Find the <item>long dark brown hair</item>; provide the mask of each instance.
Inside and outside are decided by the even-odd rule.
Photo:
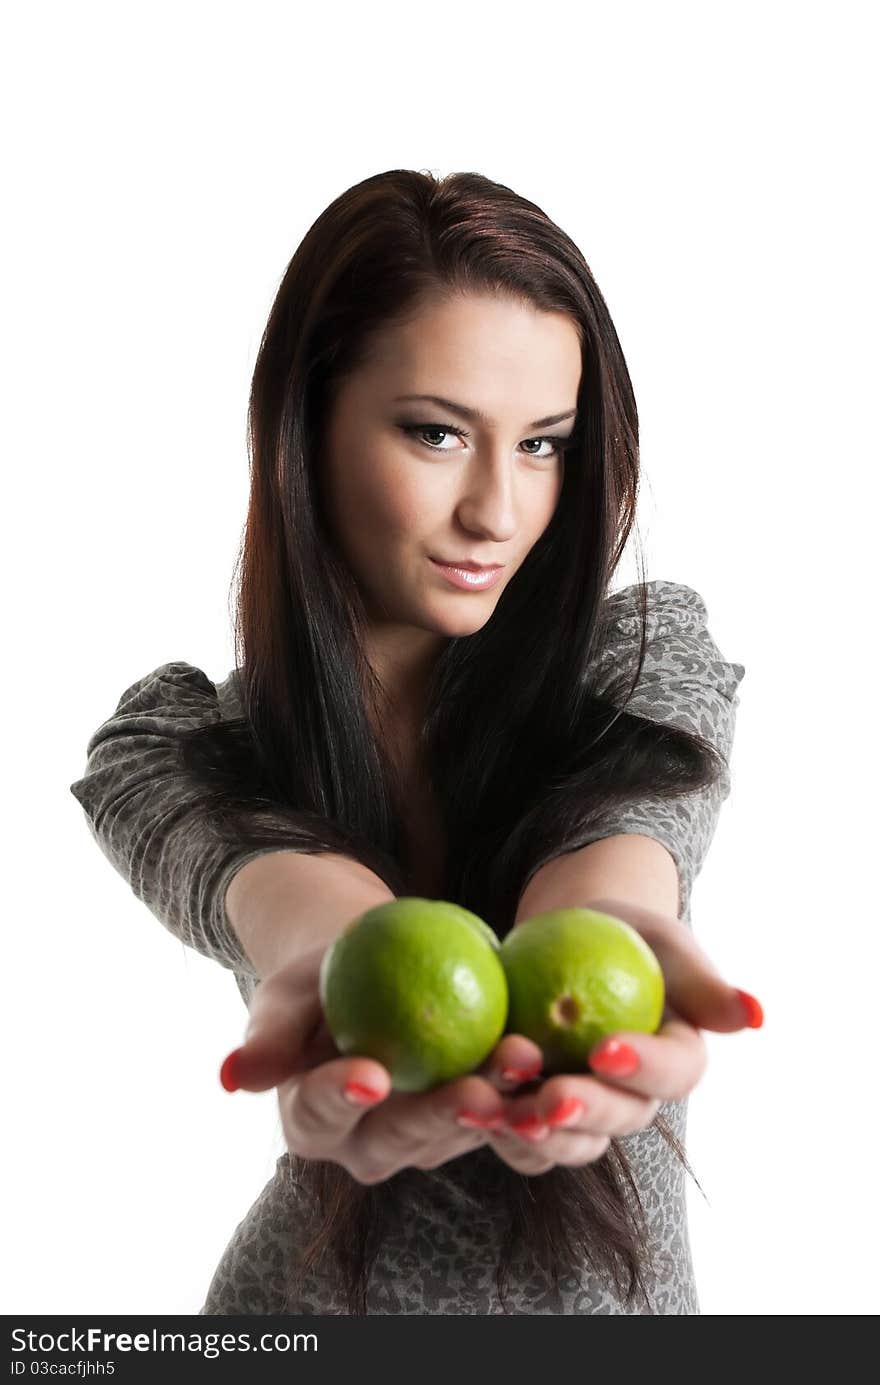
[[[647,583],[636,584],[641,640],[635,668],[621,668],[599,695],[589,670],[608,637],[610,583],[635,522],[639,474],[638,417],[631,380],[609,311],[581,252],[539,207],[484,175],[396,169],[367,178],[338,197],[310,227],[283,275],[261,342],[249,401],[250,500],[241,552],[235,630],[245,716],[185,734],[182,761],[204,789],[204,806],[215,826],[230,842],[349,854],[377,873],[397,896],[414,893],[395,771],[374,729],[384,694],[364,655],[365,614],[360,594],[327,522],[320,482],[322,432],[340,382],[366,360],[374,331],[411,318],[425,302],[462,292],[498,294],[541,310],[566,313],[579,332],[582,355],[577,432],[565,454],[563,487],[553,518],[479,632],[447,641],[433,671],[422,741],[449,843],[442,897],[474,911],[505,937],[528,879],[545,861],[599,836],[604,813],[643,794],[677,796],[714,784],[727,765],[710,741],[625,711],[642,671],[647,639]],[[484,1146],[464,1160],[483,1160],[486,1194],[507,1210],[496,1279],[503,1306],[513,1256],[526,1245],[556,1283],[585,1262],[608,1276],[629,1307],[640,1293],[651,1310],[646,1275],[654,1269],[644,1211],[625,1148],[615,1138],[602,1158],[581,1168],[557,1166],[539,1176],[521,1175]],[[371,1268],[407,1185],[430,1176],[407,1168],[379,1184],[362,1185],[338,1164],[291,1156],[291,1167],[320,1217],[290,1286],[292,1293],[319,1259],[331,1266],[353,1314],[364,1313]],[[689,1173],[684,1149],[661,1113],[654,1124]]]

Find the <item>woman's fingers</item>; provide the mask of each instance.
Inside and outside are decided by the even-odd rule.
[[[304,1157],[325,1158],[346,1141],[369,1109],[387,1101],[391,1094],[391,1080],[386,1068],[371,1059],[340,1058],[295,1075],[279,1085],[278,1097],[285,1137],[291,1151]]]
[[[589,1056],[590,1069],[606,1082],[625,1091],[664,1101],[677,1101],[686,1097],[702,1078],[707,1066],[708,1050],[700,1031],[688,1022],[670,1013],[655,1035],[624,1031],[605,1039],[592,1050]]]
[[[543,1054],[538,1044],[523,1035],[512,1033],[503,1036],[490,1055],[476,1071],[501,1092],[508,1093],[520,1086],[539,1077],[543,1066]]]
[[[612,1137],[629,1135],[650,1126],[660,1107],[662,1101],[616,1090],[599,1080],[566,1075],[548,1080],[537,1095],[512,1101],[505,1127],[489,1133],[488,1140],[498,1155],[519,1172],[533,1174],[545,1172],[554,1165],[581,1166],[600,1159],[607,1150]]]
[[[330,1159],[345,1166],[360,1183],[380,1182],[404,1167],[433,1168],[485,1142],[486,1130],[501,1117],[504,1105],[498,1093],[483,1079],[473,1075],[422,1093],[393,1092],[388,1071],[371,1059],[343,1059],[331,1062],[291,1078],[278,1089],[285,1138],[291,1151],[305,1158]],[[464,1110],[474,1119],[461,1125],[457,1117]]]
[[[734,1032],[747,1027],[760,1027],[763,1021],[762,1007],[754,997],[728,984],[696,941],[690,927],[670,915],[611,899],[591,901],[590,907],[613,915],[631,924],[652,948],[663,970],[668,1001],[674,1010],[695,1025],[716,1032]]]
[[[516,1171],[528,1176],[537,1176],[551,1170],[559,1161],[558,1157],[547,1158],[540,1144],[532,1148],[524,1141],[513,1134],[500,1131],[492,1134],[487,1141],[501,1159]],[[591,1162],[591,1158],[584,1158],[581,1163]],[[601,1157],[601,1151],[592,1157]]]
[[[256,1092],[270,1089],[306,1066],[337,1056],[337,1051],[325,1023],[319,997],[318,972],[325,945],[321,944],[298,958],[296,962],[258,983],[250,1004],[248,1025],[244,1044],[227,1057],[221,1069],[221,1081],[228,1091],[243,1088]]]
[[[660,1097],[615,1089],[597,1078],[564,1075],[547,1081],[536,1096],[515,1099],[510,1103],[506,1123],[507,1128],[528,1138],[542,1140],[544,1131],[551,1135],[557,1132],[586,1134],[603,1137],[617,1137],[631,1134],[651,1123],[661,1104]]]
[[[485,1142],[488,1131],[503,1117],[504,1101],[485,1078],[472,1074],[422,1093],[399,1093],[364,1116],[351,1136],[348,1147],[353,1164],[361,1172],[355,1175],[368,1182],[407,1166],[432,1168]],[[460,1123],[459,1118],[464,1112],[468,1120]]]
[[[553,1130],[537,1114],[519,1114],[512,1125],[490,1132],[486,1139],[498,1156],[519,1173],[534,1175],[544,1173],[556,1165],[581,1166],[599,1159],[609,1148],[611,1135],[582,1128],[582,1115],[577,1115],[569,1121],[570,1127],[564,1130]],[[585,1110],[585,1102],[581,1101],[581,1111]],[[573,1099],[568,1097],[569,1107]]]
[[[504,1101],[496,1089],[485,1079],[474,1074],[424,1093],[397,1093],[392,1091],[389,1073],[373,1060],[342,1058],[295,1075],[279,1085],[278,1094],[284,1136],[291,1152],[304,1158],[329,1159],[341,1164],[363,1185],[381,1182],[405,1167],[432,1169],[486,1142],[492,1129],[503,1123]],[[527,1148],[522,1156],[523,1172],[531,1162]]]

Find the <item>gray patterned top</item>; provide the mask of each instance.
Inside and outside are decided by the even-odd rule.
[[[216,686],[199,668],[176,660],[146,674],[123,693],[114,712],[89,738],[85,773],[69,787],[85,811],[91,832],[104,854],[154,916],[182,942],[230,970],[247,1005],[258,979],[225,914],[225,892],[234,873],[262,850],[232,848],[215,835],[204,815],[190,811],[195,790],[177,764],[175,737],[185,728],[242,715],[236,670]],[[479,1162],[469,1155],[418,1176],[421,1193],[399,1233],[387,1238],[374,1267],[367,1302],[369,1314],[502,1314],[494,1282],[499,1227],[467,1175]],[[708,630],[706,605],[697,592],[682,584],[657,580],[648,583],[648,646],[642,675],[628,709],[632,712],[706,735],[729,761],[744,665],[725,661]],[[213,1277],[201,1314],[257,1315],[275,1313],[348,1314],[332,1286],[314,1272],[295,1303],[285,1297],[287,1274],[309,1216],[285,1151],[277,1161],[275,1174],[236,1228]],[[624,1138],[663,1272],[650,1286],[654,1313],[699,1314],[687,1229],[684,1170],[660,1136],[652,1128]],[[648,834],[668,848],[680,871],[680,917],[690,926],[690,895],[716,830],[722,803],[731,790],[729,770],[715,786],[666,801],[644,798],[616,810],[580,844],[619,833]],[[611,1285],[590,1272],[563,1282],[558,1295],[537,1265],[522,1263],[507,1295],[508,1311],[529,1314],[644,1314],[646,1306],[623,1307]],[[599,689],[604,671],[634,665],[640,635],[634,586],[609,596],[616,612],[609,638],[593,669]],[[680,1140],[686,1138],[686,1100],[661,1108]]]

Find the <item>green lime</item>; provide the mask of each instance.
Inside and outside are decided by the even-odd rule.
[[[660,1026],[665,1000],[664,976],[655,954],[637,931],[623,920],[599,911],[573,907],[545,912],[514,927],[501,943],[500,956],[508,981],[509,1007],[506,1031],[530,1037],[543,1051],[545,1074],[585,1070],[590,1049],[607,1035],[624,1030],[652,1033]]]
[[[484,1061],[503,1034],[508,1002],[507,985],[497,937],[487,924],[469,911],[445,901],[406,897],[372,908],[353,921],[325,952],[320,967],[320,996],[327,1026],[341,1054],[371,1056],[388,1068],[394,1090],[419,1092],[472,1071]]]

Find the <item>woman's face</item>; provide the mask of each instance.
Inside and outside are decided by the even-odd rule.
[[[562,445],[572,432],[581,370],[580,342],[573,321],[561,313],[541,311],[504,299],[469,294],[425,307],[414,320],[378,335],[369,362],[342,383],[327,421],[323,482],[329,518],[341,550],[364,595],[375,649],[401,672],[437,653],[447,639],[472,634],[489,620],[503,592],[551,521],[563,484]],[[456,586],[433,560],[503,565],[498,581],[488,588]],[[450,403],[403,399],[413,395],[434,395]]]

